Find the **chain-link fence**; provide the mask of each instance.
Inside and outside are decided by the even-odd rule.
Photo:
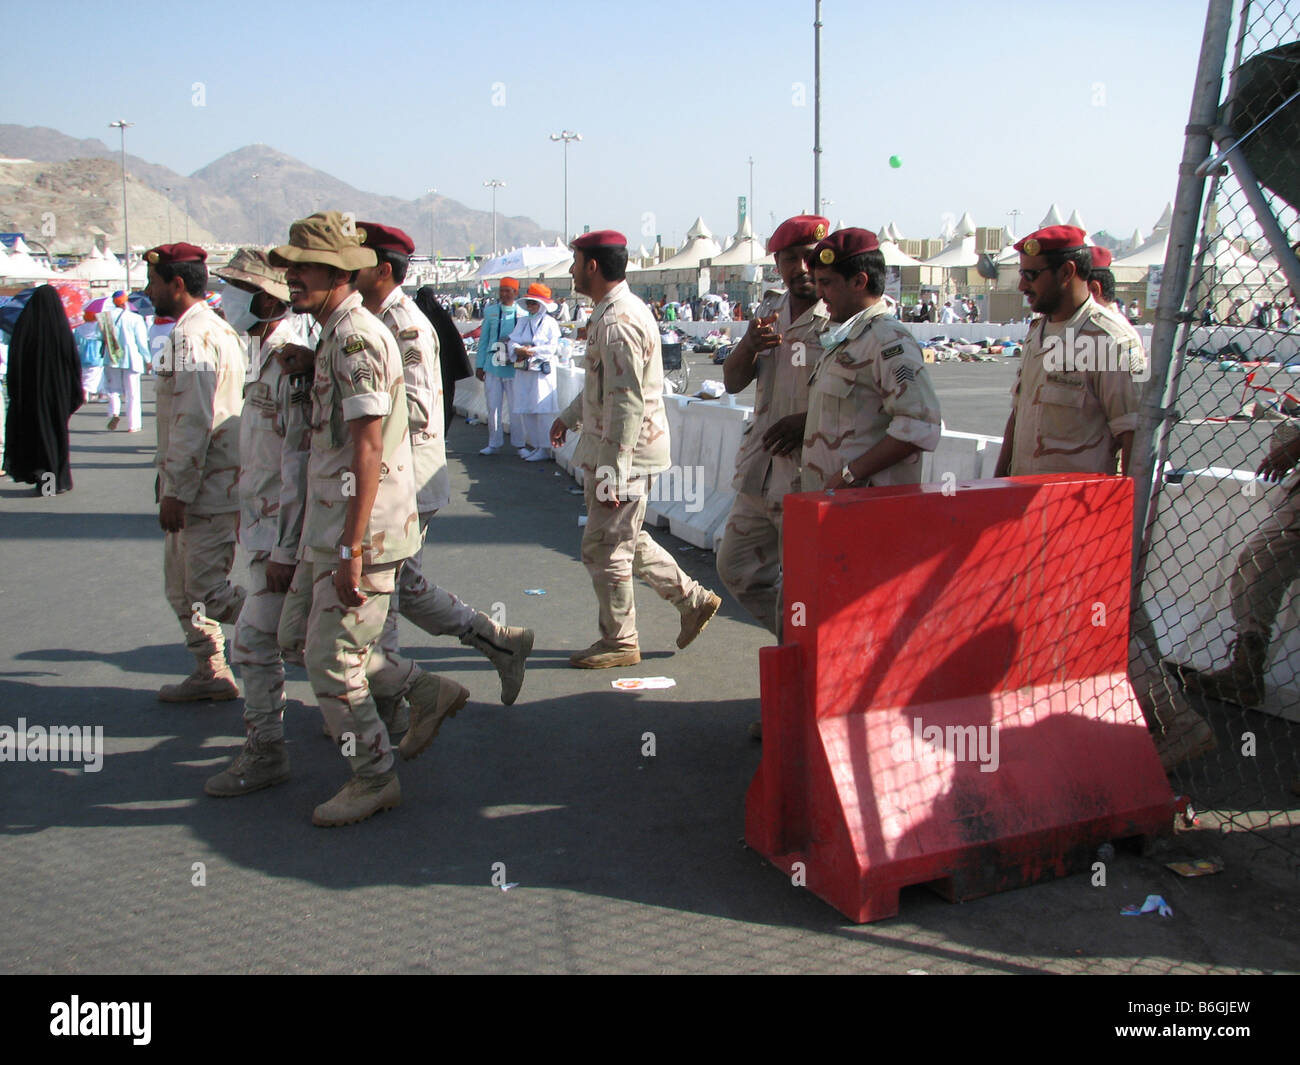
[[[1300,472],[1292,472],[1300,453],[1300,326],[1295,305],[1300,276],[1294,253],[1300,230],[1300,0],[1211,0],[1168,255],[1147,277],[1148,303],[1160,305],[1152,350],[1151,410],[1135,445],[1150,452],[1134,470],[1152,486],[1138,577],[1135,632],[1149,619],[1148,647],[1166,677],[1158,711],[1181,759],[1171,777],[1209,828],[1217,826],[1300,873],[1300,612],[1290,584],[1300,570]]]

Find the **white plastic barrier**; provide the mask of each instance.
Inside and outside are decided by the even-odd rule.
[[[1249,472],[1216,467],[1187,473],[1180,484],[1163,485],[1151,536],[1160,557],[1147,578],[1148,604],[1161,654],[1170,659],[1202,670],[1222,668],[1229,662],[1228,645],[1236,636],[1228,583],[1243,544],[1259,527],[1286,490],[1284,486],[1266,487]],[[1287,596],[1274,627],[1274,641],[1269,652],[1268,691],[1263,711],[1294,721],[1300,721],[1300,687],[1290,663],[1300,661],[1300,616],[1294,596]]]

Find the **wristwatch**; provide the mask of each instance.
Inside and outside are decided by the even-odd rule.
[[[362,545],[355,548],[348,545],[341,545],[339,549],[339,556],[341,560],[350,561],[361,557],[363,549]]]
[[[846,485],[855,483],[856,479],[848,463],[846,462],[843,467],[841,472],[841,476]]]

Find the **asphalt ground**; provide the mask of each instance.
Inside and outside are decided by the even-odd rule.
[[[433,522],[424,571],[484,611],[501,603],[508,621],[537,629],[537,645],[519,702],[502,708],[492,667],[451,638],[433,639],[403,624],[404,649],[423,666],[466,683],[473,698],[417,761],[400,764],[403,805],[355,827],[313,828],[310,812],[346,780],[346,765],[325,738],[302,670],[290,669],[286,722],[293,776],[287,784],[239,799],[209,799],[201,786],[242,744],[241,703],[160,705],[155,691],[192,667],[162,593],[161,538],[152,497],[153,389],[146,381],[144,433],[104,432],[104,407],[93,404],[72,418],[74,491],[45,499],[6,479],[0,490],[0,724],[102,725],[106,752],[101,772],[44,763],[0,762],[0,868],[6,932],[0,939],[0,971],[15,973],[531,972],[552,973],[1220,973],[1300,970],[1300,909],[1294,873],[1206,823],[1144,854],[1122,851],[1107,863],[1106,887],[1079,875],[954,906],[921,887],[904,890],[898,918],[855,927],[742,844],[744,795],[760,754],[746,727],[759,716],[757,652],[768,640],[731,599],[693,647],[676,652],[677,613],[639,585],[643,665],[628,671],[573,671],[566,655],[596,638],[596,602],[578,558],[580,498],[552,464],[477,455],[486,433],[457,419],[450,432],[453,503]],[[960,396],[966,375],[999,401],[985,416],[1003,419],[1008,367],[940,366],[941,396]],[[657,533],[692,575],[721,591],[711,556]],[[1185,881],[1163,867],[1165,860],[1205,855],[1224,858],[1224,873]],[[670,676],[676,687],[634,694],[612,690],[612,678]],[[1120,917],[1121,907],[1161,893],[1175,917]]]

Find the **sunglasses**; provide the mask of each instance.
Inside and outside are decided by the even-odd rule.
[[[1019,269],[1019,277],[1024,281],[1032,284],[1042,272],[1055,270],[1056,268],[1050,266],[1036,269]]]

